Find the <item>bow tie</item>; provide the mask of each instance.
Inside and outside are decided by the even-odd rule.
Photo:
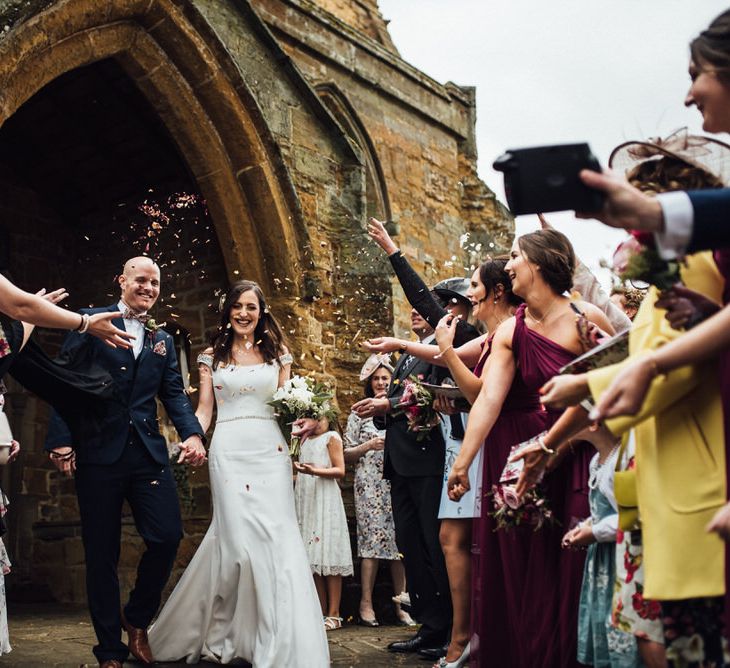
[[[123,314],[123,319],[128,320],[138,320],[143,326],[150,318],[149,314],[141,314],[137,313],[132,310],[127,308]]]

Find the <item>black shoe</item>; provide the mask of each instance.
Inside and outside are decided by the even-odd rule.
[[[393,642],[388,645],[387,649],[392,652],[413,653],[424,647],[424,642],[421,636],[416,635],[406,640]]]
[[[423,647],[417,650],[419,656],[429,660],[436,661],[442,657],[446,656],[448,648],[448,643],[447,645],[436,647]]]

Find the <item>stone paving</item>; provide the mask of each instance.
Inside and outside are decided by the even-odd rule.
[[[0,657],[0,667],[39,668],[93,668],[97,665],[90,650],[95,641],[92,627],[86,609],[63,606],[18,604],[9,603],[10,640],[13,650],[10,654]],[[408,637],[412,630],[394,626],[367,628],[355,625],[345,625],[342,629],[329,633],[332,666],[339,667],[359,666],[373,668],[392,666],[407,666],[425,668],[432,665],[416,656],[387,653],[386,647],[389,642]],[[181,663],[169,664],[155,664],[162,667],[185,666]],[[135,662],[127,662],[124,667],[142,666]],[[199,666],[211,667],[215,664],[203,662]]]

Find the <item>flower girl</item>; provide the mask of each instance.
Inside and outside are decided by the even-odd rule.
[[[300,435],[303,439],[298,462],[293,465],[298,473],[295,490],[296,511],[302,536],[309,559],[322,609],[325,628],[330,631],[341,627],[340,605],[342,586],[342,576],[354,574],[349,534],[338,479],[344,477],[345,469],[342,439],[336,431],[330,430],[329,417],[316,418],[304,418],[296,421],[293,435]]]

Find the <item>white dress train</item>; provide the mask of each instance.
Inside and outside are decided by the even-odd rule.
[[[279,366],[273,363],[248,366],[220,366],[212,373],[217,409],[217,421],[209,453],[209,470],[213,503],[212,523],[192,560],[148,633],[150,645],[156,661],[184,660],[191,665],[202,659],[223,664],[250,662],[254,668],[318,668],[329,666],[329,655],[322,614],[296,518],[289,451],[273,415],[273,409],[267,405],[277,387]],[[201,362],[211,364],[210,356],[201,356]]]

